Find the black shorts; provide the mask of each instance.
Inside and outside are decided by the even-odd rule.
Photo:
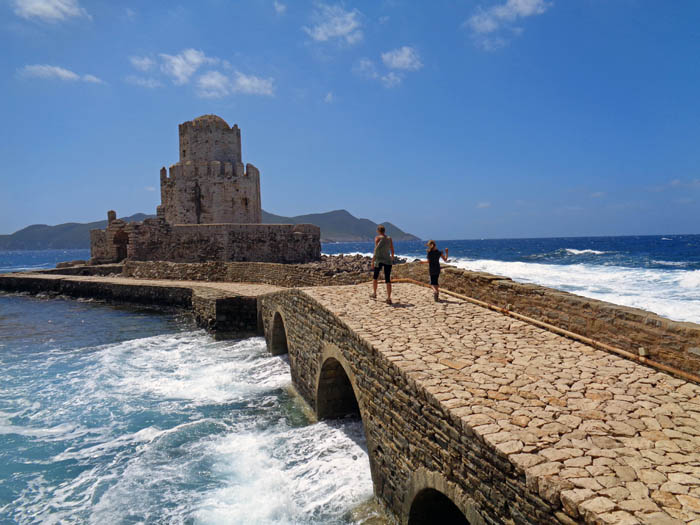
[[[433,286],[438,286],[439,275],[441,275],[438,273],[436,274],[430,274],[430,284]]]
[[[388,265],[383,263],[380,263],[374,267],[374,274],[373,279],[377,280],[381,269],[384,268],[384,275],[386,284],[391,282],[391,275],[392,265]]]

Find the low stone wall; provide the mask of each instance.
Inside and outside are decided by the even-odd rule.
[[[116,303],[130,303],[169,307],[190,308],[192,304],[192,289],[187,287],[170,286],[166,287],[158,286],[124,284],[109,282],[78,280],[67,278],[47,278],[18,275],[0,275],[0,289],[11,292],[26,292],[34,294],[46,293],[52,295],[63,295],[71,297],[89,298],[103,300]]]
[[[616,305],[537,285],[518,283],[504,277],[452,268],[443,268],[440,279],[441,287],[533,318],[581,335],[637,354],[641,346],[646,350],[650,359],[696,375],[700,373],[700,324],[673,321],[643,310]],[[425,283],[429,282],[427,266],[413,263],[397,266],[394,273],[395,278],[409,278]]]
[[[336,407],[342,395],[342,382],[337,382],[339,374],[338,361],[349,378],[358,404],[366,435],[375,495],[406,524],[413,497],[422,489],[433,488],[447,495],[474,525],[514,523],[523,524],[563,523],[570,525],[576,522],[528,489],[524,473],[516,469],[505,456],[490,446],[442,402],[419,385],[411,373],[401,369],[386,356],[353,332],[338,318],[300,290],[288,290],[260,297],[261,313],[269,348],[275,353],[275,319],[282,320],[295,388],[322,418],[329,395]],[[323,394],[319,392],[323,382],[340,384],[340,392],[331,385]]]
[[[51,269],[34,271],[31,273],[37,273],[53,275],[69,275],[92,276],[101,276],[120,275],[123,270],[123,264],[105,264],[103,265],[83,265],[58,267]]]
[[[124,265],[123,276],[144,279],[167,279],[182,280],[262,283],[288,287],[320,286],[335,285],[356,284],[369,281],[371,277],[370,272],[347,272],[330,275],[309,266],[271,263],[241,262],[174,263],[167,262],[127,261]]]

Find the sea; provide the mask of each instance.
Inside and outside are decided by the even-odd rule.
[[[393,522],[372,499],[372,484],[362,422],[356,419],[317,422],[304,402],[293,392],[287,356],[269,356],[262,337],[217,341],[194,325],[187,313],[110,305],[96,301],[0,293],[0,524],[105,524],[389,524]],[[700,323],[700,235],[496,240],[437,240],[438,249],[449,248],[450,265],[506,276],[520,282],[536,283],[619,304],[642,308],[672,319]],[[58,261],[88,258],[88,250],[51,250],[26,252],[0,252],[0,272],[53,268]],[[371,254],[372,243],[323,244],[324,254]],[[411,260],[425,257],[424,242],[395,242],[396,253]]]

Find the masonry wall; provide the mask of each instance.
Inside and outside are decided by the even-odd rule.
[[[232,223],[259,224],[262,220],[259,171],[251,163],[244,167],[240,161],[235,163],[227,162],[198,160],[197,162],[178,163],[170,167],[169,176],[163,168],[160,179],[162,204],[158,208],[158,213],[170,224],[207,224]]]
[[[347,284],[356,284],[369,281],[371,277],[371,273],[340,273],[329,275],[316,269],[303,264],[292,264],[245,262],[211,262],[194,264],[166,262],[126,261],[123,272],[124,276],[145,279],[167,279],[182,280],[261,283],[287,287],[320,286]]]
[[[314,261],[320,259],[320,229],[313,225],[216,224],[196,225],[170,225],[162,219],[145,219],[142,223],[118,224],[122,221],[114,221],[105,231],[97,230],[92,231],[92,265],[117,262],[127,257],[131,260],[148,261],[173,261],[190,262],[213,261],[264,261],[294,264]],[[123,244],[115,243],[115,238],[124,240]],[[123,255],[118,255],[118,249],[124,249]]]
[[[412,484],[419,472],[428,477],[434,472],[447,481],[448,495],[470,519],[472,524],[516,524],[575,523],[528,489],[524,474],[518,471],[506,458],[490,447],[467,426],[457,414],[448,412],[439,400],[418,385],[419,372],[408,374],[393,365],[389,359],[357,336],[342,322],[301,291],[291,290],[260,297],[260,308],[266,335],[270,341],[273,318],[278,311],[284,319],[293,384],[312,407],[317,407],[316,382],[329,345],[338,349],[355,378],[355,394],[358,400],[367,439],[376,496],[405,522]]]

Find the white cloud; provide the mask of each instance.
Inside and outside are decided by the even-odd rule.
[[[86,74],[81,77],[84,82],[101,84],[105,82],[101,79],[93,75],[89,74]]]
[[[282,15],[286,12],[287,6],[284,4],[275,0],[274,0],[273,4],[275,11],[278,15]]]
[[[71,18],[80,17],[91,18],[87,11],[79,5],[78,0],[12,0],[15,14],[26,19],[37,18],[47,22],[59,22]]]
[[[206,98],[220,98],[229,94],[231,87],[231,79],[218,71],[210,71],[200,76],[197,82],[197,88],[199,96]]]
[[[183,50],[179,55],[159,54],[163,61],[161,65],[161,70],[166,74],[173,78],[175,84],[183,84],[187,83],[193,74],[203,65],[219,63],[219,59],[208,57],[201,51],[192,48]]]
[[[131,75],[126,77],[126,82],[138,86],[150,89],[154,89],[162,86],[162,83],[158,80],[154,78],[148,77],[140,77]]]
[[[591,193],[590,197],[593,198],[601,198],[605,196],[606,194],[605,192],[599,191],[597,192]]]
[[[371,59],[367,58],[361,58],[353,67],[353,71],[354,73],[367,78],[377,78],[379,75],[375,63]]]
[[[270,96],[274,95],[274,82],[272,78],[267,79],[251,75],[246,75],[237,71],[234,75],[233,88],[233,92],[248,94],[265,95]]]
[[[134,9],[130,8],[126,8],[125,11],[126,17],[130,19],[136,18],[135,17],[137,13]]]
[[[330,5],[318,3],[315,10],[312,15],[313,27],[305,27],[301,28],[315,41],[324,42],[335,39],[342,41],[349,45],[355,44],[362,40],[363,36],[361,18],[361,12],[356,9],[347,12],[341,5]]]
[[[503,4],[495,5],[485,9],[480,7],[475,14],[465,21],[463,25],[471,30],[478,45],[484,49],[491,51],[502,47],[509,42],[506,38],[497,34],[499,31],[506,30],[515,35],[521,34],[522,28],[512,26],[520,19],[540,15],[546,12],[552,4],[544,0],[508,0]]]
[[[246,75],[238,71],[234,72],[233,78],[220,72],[221,71],[209,71],[199,77],[196,83],[198,95],[204,98],[222,98],[232,93],[236,93],[271,96],[274,95],[274,80],[270,78],[266,79],[252,75]]]
[[[145,191],[151,192],[155,192],[156,190],[157,189],[153,186],[148,186],[144,187]]]
[[[404,46],[381,54],[382,60],[386,67],[393,69],[397,69],[411,71],[416,71],[423,67],[423,65],[418,54],[414,48],[407,46]]]
[[[390,88],[394,87],[398,85],[402,82],[402,77],[394,72],[393,71],[383,75],[380,79],[385,88]]]
[[[47,65],[27,65],[19,70],[19,75],[23,77],[32,78],[55,79],[66,81],[81,81],[91,83],[104,83],[100,78],[90,74],[80,75],[70,70],[57,66]]]
[[[327,103],[331,103],[334,101],[334,97],[333,93],[329,91],[325,96],[324,98],[324,102]]]
[[[478,209],[485,209],[491,207],[491,205],[492,203],[488,201],[477,202],[476,207]]]
[[[133,56],[129,58],[129,59],[133,67],[141,71],[147,71],[151,69],[155,63],[155,62],[152,58],[144,56],[144,57]]]

